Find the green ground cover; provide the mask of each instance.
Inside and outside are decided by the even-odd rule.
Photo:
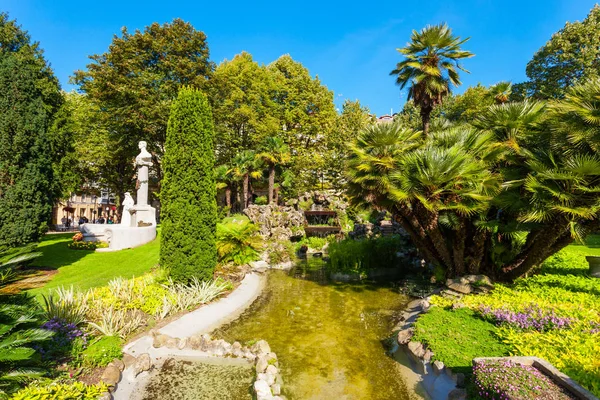
[[[47,284],[42,287],[30,290],[30,294],[37,295],[46,293],[51,289],[62,286],[67,287],[71,286],[82,291],[94,287],[104,286],[112,279],[116,277],[130,278],[135,276],[139,276],[150,270],[158,264],[160,243],[159,238],[145,245],[132,249],[128,249],[115,252],[100,253],[91,251],[69,249],[68,246],[74,233],[58,234],[46,235],[37,248],[43,255],[33,262],[32,266],[58,271]]]
[[[600,306],[600,279],[589,277],[585,255],[600,255],[600,235],[594,235],[586,240],[586,245],[572,245],[546,260],[538,274],[517,280],[513,285],[496,284],[496,289],[486,295],[468,295],[459,300],[467,309],[451,310],[452,300],[435,295],[431,302],[435,305],[430,312],[418,320],[415,327],[417,340],[429,344],[436,358],[449,365],[453,365],[461,369],[469,369],[473,356],[486,357],[501,355],[498,346],[506,346],[511,355],[536,356],[546,359],[563,372],[570,376],[596,395],[600,395]],[[468,339],[476,332],[478,339],[469,345]],[[493,328],[488,332],[480,328],[484,324]],[[448,324],[453,331],[449,332]]]

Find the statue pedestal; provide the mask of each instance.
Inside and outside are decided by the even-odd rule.
[[[129,209],[131,216],[131,223],[130,227],[135,227],[156,226],[156,209],[148,205],[135,205]]]

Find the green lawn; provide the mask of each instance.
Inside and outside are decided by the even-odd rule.
[[[30,290],[30,294],[37,295],[48,292],[50,289],[62,286],[68,287],[72,286],[81,290],[105,285],[112,279],[119,276],[128,277],[139,276],[148,271],[158,264],[159,254],[159,239],[137,248],[103,253],[81,250],[72,250],[67,247],[74,233],[56,234],[46,235],[38,247],[44,255],[37,259],[32,265],[49,269],[57,269],[58,273],[43,287]]]

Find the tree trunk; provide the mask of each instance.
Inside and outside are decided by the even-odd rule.
[[[249,206],[249,174],[247,173],[244,175],[243,182],[242,204],[242,211]]]
[[[430,121],[431,113],[433,108],[431,106],[427,105],[421,105],[420,113],[422,121],[423,132],[425,137],[427,137],[429,132],[430,126]]]
[[[228,186],[225,188],[226,206],[227,206],[230,211],[231,209],[231,194],[232,194],[230,186]]]
[[[269,167],[268,189],[268,204],[272,204],[274,197],[274,193],[275,173],[275,165],[271,164]]]

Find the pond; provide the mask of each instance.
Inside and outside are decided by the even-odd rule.
[[[402,366],[388,355],[387,351],[391,343],[389,338],[395,312],[402,309],[409,299],[391,285],[370,282],[352,283],[335,283],[328,280],[322,261],[296,265],[292,272],[274,271],[269,273],[267,286],[257,301],[237,320],[213,332],[213,336],[232,342],[237,340],[243,343],[258,339],[266,339],[279,358],[284,382],[284,393],[290,400],[327,399],[349,400],[354,399],[408,399],[419,398],[413,391],[408,389],[402,374]]]

